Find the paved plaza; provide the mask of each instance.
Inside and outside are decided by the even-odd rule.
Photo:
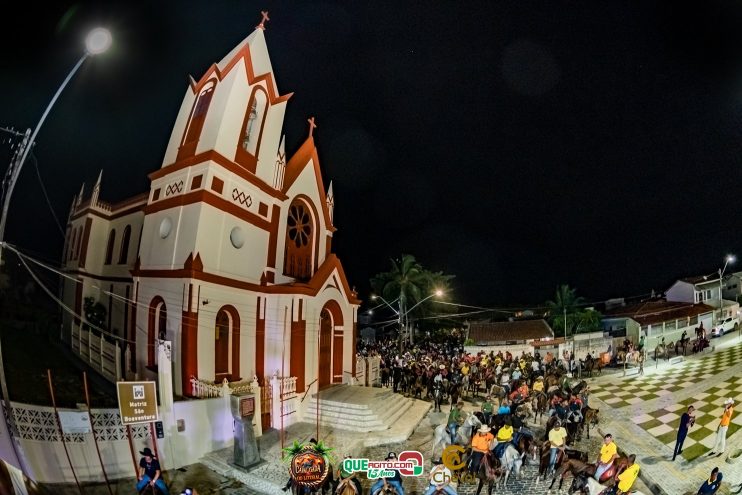
[[[712,351],[688,357],[682,363],[672,364],[663,360],[656,365],[651,359],[645,368],[645,375],[600,377],[590,381],[591,393],[590,405],[601,409],[600,431],[613,434],[619,447],[628,453],[635,453],[642,470],[642,477],[655,492],[672,495],[695,492],[713,467],[719,466],[724,475],[723,490],[737,489],[742,481],[742,463],[738,464],[728,456],[742,447],[742,415],[739,411],[739,405],[742,401],[742,344],[736,335],[728,335],[713,342],[717,347]],[[727,447],[724,456],[708,457],[714,442],[725,398],[733,398],[738,406],[727,433]],[[675,461],[671,461],[679,420],[688,405],[694,405],[697,419],[684,443],[682,456]]]

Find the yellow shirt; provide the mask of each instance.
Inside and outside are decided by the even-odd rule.
[[[544,388],[544,385],[543,380],[537,380],[533,385],[533,391],[536,392],[542,392]]]
[[[494,438],[494,437],[491,433],[487,433],[483,435],[476,433],[472,439],[472,449],[476,451],[486,453],[489,449],[490,444]]]
[[[733,407],[730,407],[724,411],[721,418],[720,425],[721,426],[729,426],[731,418],[733,411]]]
[[[468,375],[469,371],[469,367],[467,366],[463,366],[461,369],[461,373],[464,375]]]
[[[565,429],[560,427],[561,428],[554,428],[550,431],[548,437],[552,448],[553,447],[561,447],[564,445],[564,441],[568,435]]]
[[[512,440],[513,430],[512,426],[505,425],[499,429],[497,435],[497,440],[500,442],[508,442]]]
[[[619,482],[618,489],[622,492],[628,493],[637,477],[639,472],[640,468],[638,464],[635,463],[630,466],[626,468],[623,472],[618,475]]]
[[[613,456],[617,454],[617,445],[612,441],[608,444],[603,444],[600,450],[600,462],[604,464],[610,462]]]

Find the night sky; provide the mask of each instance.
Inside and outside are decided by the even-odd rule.
[[[326,185],[333,179],[336,198],[334,248],[364,300],[369,295],[368,277],[388,267],[390,257],[412,252],[425,267],[457,275],[451,301],[492,306],[535,305],[551,297],[557,284],[568,283],[591,301],[665,290],[675,278],[717,271],[727,253],[742,255],[741,209],[742,183],[742,14],[734,1],[697,2],[703,9],[680,6],[681,2],[622,1],[546,2],[257,2],[237,1],[160,1],[138,6],[106,2],[60,3],[48,8],[31,1],[13,4],[27,12],[7,20],[0,36],[4,49],[0,74],[0,126],[33,127],[59,84],[80,55],[85,31],[100,22],[113,30],[114,50],[85,64],[61,97],[37,139],[38,164],[56,212],[65,223],[72,197],[85,180],[88,192],[100,169],[104,169],[102,199],[114,202],[149,189],[146,174],[159,168],[190,74],[197,79],[253,30],[263,9],[271,11],[266,37],[280,93],[295,93],[288,106],[284,128],[290,155],[307,136],[307,116],[317,117],[316,139]],[[48,259],[60,259],[63,241],[41,194],[32,161],[28,161],[10,211],[8,240]],[[7,145],[2,144],[0,154],[7,164]]]

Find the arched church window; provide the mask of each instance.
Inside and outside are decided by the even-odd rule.
[[[119,264],[123,264],[127,263],[131,232],[131,226],[127,225],[123,233],[122,237],[120,254],[118,262]]]
[[[113,257],[113,250],[115,241],[116,233],[115,229],[112,229],[109,234],[109,236],[106,250],[105,265],[111,264]]]
[[[314,223],[312,213],[307,204],[300,200],[293,200],[288,212],[285,250],[284,273],[289,276],[302,280],[310,279],[312,273],[312,266]]]
[[[156,296],[150,304],[148,317],[147,348],[148,367],[153,367],[157,366],[157,346],[158,340],[165,340],[167,332],[167,309],[164,301],[161,296]]]
[[[215,83],[213,80],[206,83],[200,92],[198,97],[195,102],[184,136],[183,142],[178,152],[178,160],[195,154],[196,146],[200,137],[208,110],[215,90]]]
[[[257,161],[257,157],[263,128],[267,112],[268,104],[268,95],[262,87],[256,86],[249,100],[241,131],[240,140],[237,150],[235,160],[249,169],[254,172]]]

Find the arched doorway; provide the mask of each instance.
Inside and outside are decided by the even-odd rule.
[[[319,381],[320,387],[334,383],[342,383],[343,379],[343,339],[344,335],[343,324],[343,317],[341,308],[337,301],[331,300],[324,305],[320,315]]]
[[[217,383],[222,382],[225,377],[230,381],[239,380],[239,317],[235,308],[231,306],[224,306],[218,312],[215,320],[214,345],[214,360],[215,380]]]
[[[332,373],[331,361],[332,351],[332,337],[333,323],[332,316],[328,309],[324,308],[321,313],[320,324],[319,351],[319,375],[318,380],[320,389],[327,386],[332,383],[331,377]]]

